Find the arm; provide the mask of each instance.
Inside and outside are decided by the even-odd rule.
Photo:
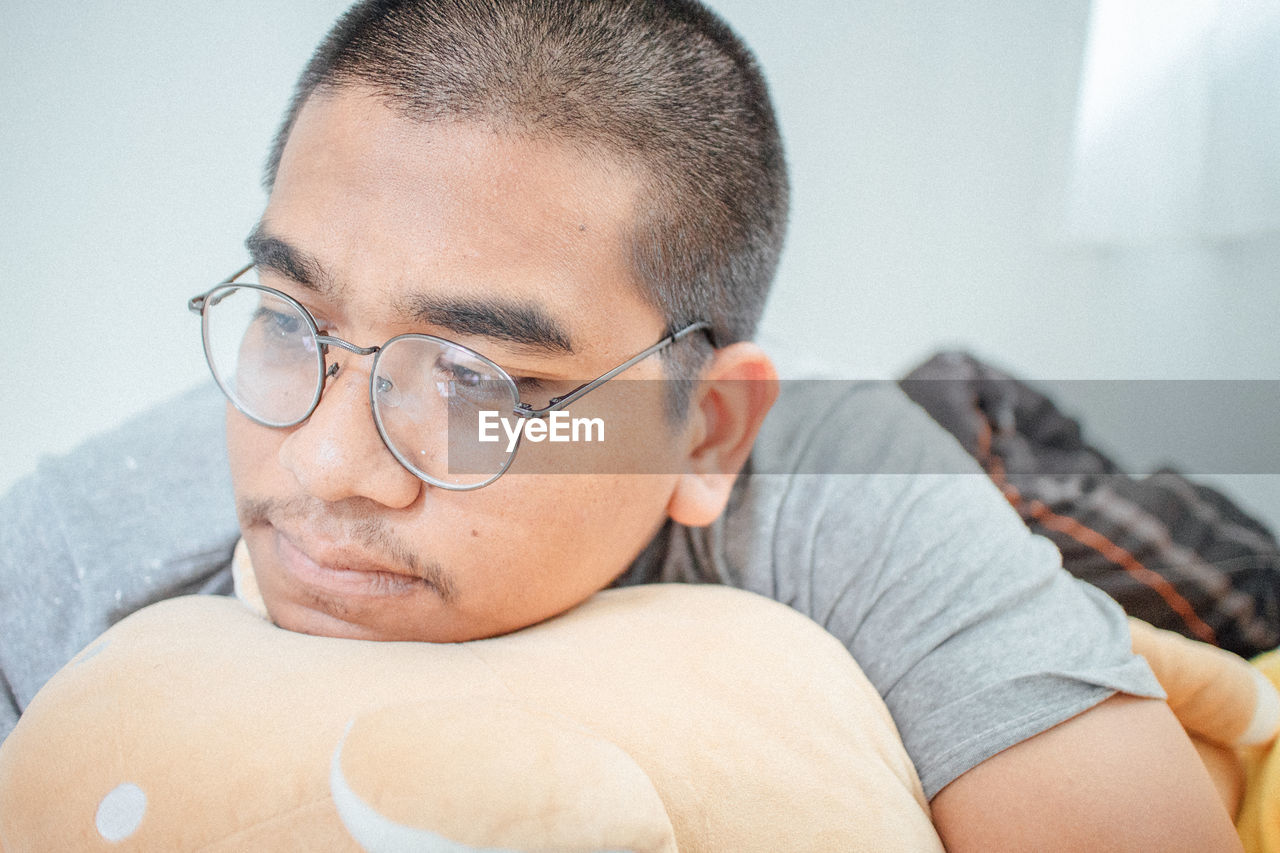
[[[1240,842],[1202,763],[1168,706],[1161,701],[1115,696],[1096,707],[996,755],[958,777],[938,793],[932,801],[933,820],[948,851],[1034,850],[1039,851],[1240,851]]]
[[[34,694],[66,661],[115,621],[154,601],[188,593],[230,591],[229,558],[238,535],[222,430],[225,403],[211,383],[152,409],[115,430],[92,439],[66,455],[43,460],[38,470],[0,496],[0,741],[7,735]]]

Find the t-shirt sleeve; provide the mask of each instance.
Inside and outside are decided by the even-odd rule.
[[[1124,613],[1107,596],[1065,573],[1053,543],[1030,533],[1000,493],[954,441],[890,383],[830,383],[809,395],[836,404],[806,407],[822,417],[790,415],[786,442],[774,434],[758,449],[802,473],[763,475],[783,478],[780,495],[756,508],[767,512],[773,535],[770,594],[808,614],[845,643],[890,709],[929,798],[978,763],[1093,706],[1117,691],[1152,697],[1164,696],[1145,662],[1132,654]]]
[[[0,726],[0,738],[6,737],[35,693],[66,662],[106,628],[133,611],[161,599],[193,592],[229,592],[229,559],[238,534],[226,458],[221,395],[211,383],[153,409],[65,455],[42,460],[35,472],[16,483],[0,500]]]

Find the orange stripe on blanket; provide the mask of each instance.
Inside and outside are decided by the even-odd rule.
[[[980,412],[981,426],[977,439],[977,448],[981,464],[1012,506],[1022,515],[1028,515],[1046,527],[1068,536],[1099,554],[1122,569],[1140,583],[1153,590],[1184,622],[1189,630],[1204,642],[1217,645],[1216,632],[1200,618],[1191,605],[1163,576],[1146,567],[1130,552],[1076,519],[1055,513],[1044,503],[1036,499],[1026,500],[1012,483],[1008,482],[1002,459],[991,451],[992,428],[984,413]]]
[[[1131,575],[1137,580],[1155,591],[1184,621],[1189,629],[1205,642],[1216,645],[1216,635],[1212,628],[1198,616],[1188,601],[1162,576],[1146,567],[1129,552],[1102,535],[1072,518],[1056,514],[1040,501],[1032,500],[1028,503],[1032,517],[1048,528],[1058,531],[1093,549]]]

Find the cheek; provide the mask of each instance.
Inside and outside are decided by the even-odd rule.
[[[266,479],[269,472],[275,468],[280,444],[287,435],[287,431],[269,428],[253,423],[228,403],[226,411],[226,430],[228,459],[234,487],[237,495],[243,494],[246,489]]]
[[[667,383],[654,380],[631,381],[616,379],[597,388],[561,413],[564,417],[558,425],[548,419],[538,425],[544,427],[539,434],[525,433],[509,473],[522,474],[549,474],[561,472],[582,476],[600,483],[596,493],[607,494],[620,475],[673,475],[683,471],[683,427],[671,424],[667,414]],[[616,493],[626,495],[634,489],[634,483],[625,483]]]
[[[607,417],[606,438],[601,444],[522,444],[512,469],[489,488],[504,496],[504,511],[495,518],[511,548],[503,577],[493,576],[501,588],[492,590],[496,594],[522,588],[524,595],[567,608],[606,586],[626,570],[662,526],[680,477],[680,435],[667,422],[662,382],[620,383],[599,399],[579,401],[613,405],[573,405],[576,414]],[[579,472],[570,474],[544,473],[555,470]]]
[[[667,506],[676,478],[665,476],[643,476],[519,475],[509,478],[520,497],[475,539],[476,553],[502,549],[504,558],[496,562],[507,570],[489,573],[496,595],[518,589],[523,595],[549,599],[572,599],[571,604],[604,587],[625,570],[665,521]],[[497,541],[488,539],[495,532]]]

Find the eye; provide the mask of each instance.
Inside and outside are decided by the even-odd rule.
[[[546,383],[542,379],[531,377],[512,376],[518,390],[523,397],[526,394],[534,394],[544,389]]]
[[[311,358],[316,353],[316,341],[305,318],[290,306],[277,302],[261,302],[253,312],[245,340],[246,345],[257,348],[256,353],[274,363]]]
[[[271,333],[282,337],[295,335],[304,330],[305,326],[301,316],[294,312],[277,311],[265,306],[259,306],[255,312],[253,320]]]
[[[472,402],[484,399],[494,391],[494,376],[489,372],[473,368],[453,357],[441,356],[434,361],[434,384],[440,396],[453,402]]]
[[[486,375],[455,362],[447,362],[439,365],[448,380],[454,385],[461,388],[477,388],[487,379]]]

